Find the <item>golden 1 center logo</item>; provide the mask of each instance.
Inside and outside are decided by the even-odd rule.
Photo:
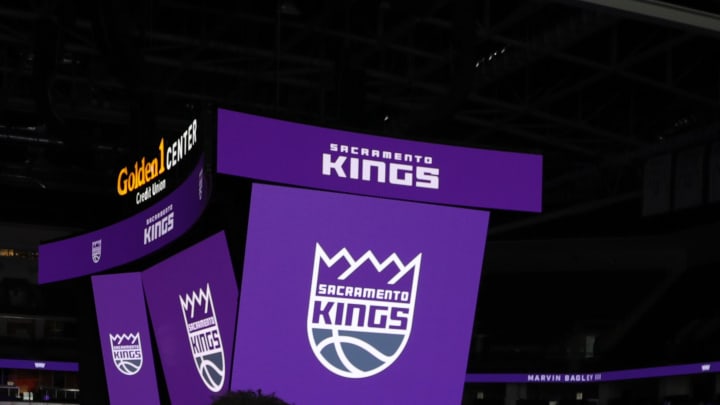
[[[188,127],[177,139],[166,147],[165,138],[161,138],[158,147],[158,156],[151,158],[143,156],[130,167],[125,166],[118,173],[116,185],[116,191],[119,196],[125,196],[129,193],[135,192],[135,204],[139,205],[164,191],[167,187],[165,179],[160,178],[165,172],[173,169],[186,157],[197,144],[197,119],[194,119]]]

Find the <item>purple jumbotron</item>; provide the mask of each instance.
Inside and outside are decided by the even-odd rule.
[[[482,211],[311,190],[253,184],[239,309],[232,384],[232,389],[258,389],[276,393],[291,403],[326,405],[460,403],[463,388],[488,222],[488,212]]]
[[[221,232],[210,237],[154,266],[143,272],[142,279],[158,350],[172,405],[209,404],[214,396],[226,391],[229,387],[238,299],[238,290],[225,235]]]
[[[93,276],[92,281],[99,332],[109,397],[112,404],[130,404],[139,403],[153,405],[160,403],[153,357],[152,342],[148,322],[142,283],[140,272],[119,274]]]

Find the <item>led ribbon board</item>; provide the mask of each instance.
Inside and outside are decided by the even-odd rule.
[[[229,386],[238,300],[238,289],[224,233],[218,233],[148,269],[142,275],[144,289],[170,399],[172,404],[210,404],[214,395],[227,391]]]
[[[217,168],[219,173],[273,182],[334,191],[414,201],[482,208],[537,212],[541,211],[542,156],[538,155],[484,150],[395,139],[300,124],[219,109],[217,131]]]
[[[466,383],[587,383],[594,383],[674,376],[707,373],[717,373],[720,369],[720,362],[699,363],[663,366],[646,368],[586,373],[488,373],[467,374]]]
[[[92,277],[93,290],[106,379],[111,404],[139,404],[160,405],[153,356],[152,343],[149,329],[140,273],[125,273]]]
[[[40,245],[39,250],[38,280],[40,284],[68,279],[96,273],[131,262],[147,255],[167,245],[185,233],[198,220],[205,208],[209,199],[206,176],[204,172],[204,160],[201,156],[195,168],[184,182],[168,195],[147,209],[126,219],[104,228],[81,235]]]
[[[0,359],[0,369],[20,369],[41,370],[54,371],[75,372],[79,371],[79,364],[75,362],[49,361],[43,360],[6,359]]]
[[[274,392],[291,403],[328,405],[405,404],[459,404],[461,400],[489,215],[484,211],[311,190],[253,184],[237,328],[232,389],[261,389],[265,392]]]

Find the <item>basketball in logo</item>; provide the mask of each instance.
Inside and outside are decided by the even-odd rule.
[[[92,260],[95,264],[99,262],[101,258],[102,248],[102,239],[98,240],[92,241],[92,248],[91,250]]]
[[[113,361],[117,369],[123,374],[130,376],[137,374],[140,370],[142,366],[143,360],[142,350],[139,332],[132,334],[109,334]]]
[[[213,392],[218,392],[223,388],[225,377],[225,361],[221,337],[213,302],[209,282],[205,288],[184,295],[178,295],[186,326],[190,347],[198,373],[209,390]]]
[[[355,259],[346,247],[330,256],[318,242],[315,247],[314,263],[307,323],[308,338],[314,354],[323,366],[336,375],[348,378],[366,378],[382,372],[397,360],[406,345],[411,333],[422,254],[419,253],[405,264],[395,252],[381,260],[370,250]]]

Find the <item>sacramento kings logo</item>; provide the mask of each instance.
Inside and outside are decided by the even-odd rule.
[[[140,370],[142,366],[143,360],[142,350],[139,332],[132,334],[109,334],[113,361],[117,369],[123,374],[130,376],[137,374]]]
[[[223,348],[209,283],[205,289],[194,291],[190,294],[179,295],[180,302],[185,322],[190,345],[197,371],[208,389],[214,392],[219,392],[224,385],[225,373],[225,362]]]
[[[410,336],[412,325],[422,253],[418,254],[405,265],[395,252],[381,261],[372,251],[367,251],[356,260],[345,247],[331,256],[320,245],[316,243],[307,325],[309,341],[315,355],[322,365],[335,374],[347,378],[363,378],[375,375],[386,369],[400,356]]]
[[[102,240],[100,239],[98,240],[92,241],[92,248],[91,250],[92,260],[95,264],[99,262],[101,258],[102,248]]]

